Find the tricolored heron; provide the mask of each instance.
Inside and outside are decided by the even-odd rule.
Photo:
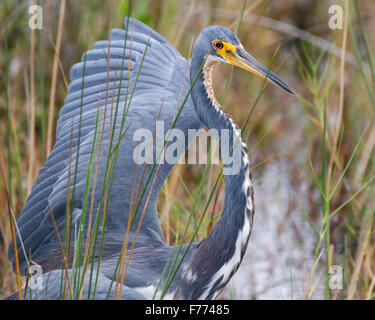
[[[77,227],[82,226],[86,232],[89,225],[89,213],[82,218],[83,208],[88,208],[86,182],[90,181],[89,192],[92,203],[91,227],[93,231],[95,218],[103,215],[102,188],[106,183],[106,177],[111,176],[111,187],[107,193],[106,219],[99,219],[95,251],[91,259],[97,278],[95,299],[113,297],[115,285],[110,285],[127,231],[127,223],[132,204],[131,196],[134,186],[141,186],[145,196],[139,198],[139,211],[145,213],[135,215],[128,236],[128,247],[134,246],[122,288],[122,299],[139,299],[152,297],[156,287],[162,288],[169,282],[163,298],[198,299],[213,299],[218,295],[239,267],[249,240],[254,212],[253,189],[246,146],[234,121],[215,98],[212,82],[212,69],[217,61],[238,66],[268,80],[290,93],[294,93],[290,87],[246,52],[235,34],[224,26],[210,26],[204,29],[195,42],[191,60],[185,60],[173,46],[152,29],[137,20],[125,19],[126,30],[112,29],[110,41],[98,41],[82,58],[81,62],[73,66],[70,73],[71,81],[68,94],[58,119],[56,144],[40,172],[18,220],[17,248],[21,273],[26,274],[30,259],[43,267],[44,288],[48,287],[48,299],[59,299],[62,262],[56,228],[61,239],[76,248]],[[173,166],[165,162],[157,170],[151,165],[136,166],[133,157],[133,133],[140,128],[153,129],[156,120],[163,121],[165,133],[172,125],[183,131],[186,138],[188,129],[199,129],[205,126],[211,129],[227,129],[237,140],[241,149],[240,173],[225,176],[225,198],[222,214],[215,227],[205,240],[193,243],[190,248],[184,244],[173,267],[171,262],[176,258],[179,246],[169,246],[165,242],[156,211],[157,197]],[[111,170],[106,169],[108,156],[113,151],[112,136],[119,137],[117,160]],[[67,237],[65,221],[68,208],[70,213],[72,236]],[[100,137],[101,153],[92,157],[94,141],[98,142],[95,137]],[[178,102],[187,98],[174,124]],[[12,243],[9,248],[9,259],[16,268]],[[71,275],[74,262],[70,256],[68,271]],[[47,298],[46,290],[40,290],[39,297]],[[86,285],[81,298],[88,298]],[[135,241],[136,227],[142,222]],[[90,163],[98,165],[90,172]],[[153,184],[142,178],[149,176]],[[173,278],[166,278],[166,274],[173,274]],[[96,268],[101,255],[100,268]],[[98,110],[101,114],[98,126]],[[98,99],[102,105],[98,108]],[[91,174],[93,179],[86,179]]]

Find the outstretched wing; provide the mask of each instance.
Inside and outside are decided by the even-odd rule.
[[[170,43],[153,30],[139,21],[130,18],[125,20],[128,30],[112,29],[110,41],[99,41],[83,55],[81,62],[73,66],[70,73],[71,79],[67,97],[59,115],[56,134],[56,144],[43,167],[21,213],[18,223],[24,250],[17,234],[17,247],[21,271],[25,272],[27,266],[25,254],[33,260],[43,265],[50,253],[58,251],[58,243],[51,217],[53,215],[60,234],[63,239],[68,208],[72,216],[71,228],[73,232],[82,218],[86,231],[90,223],[92,231],[97,221],[99,237],[105,227],[106,248],[120,248],[126,232],[130,206],[138,208],[131,230],[133,235],[144,211],[143,220],[137,240],[138,245],[163,245],[164,240],[156,212],[156,200],[161,187],[173,165],[164,164],[156,171],[151,164],[144,166],[135,164],[134,149],[138,143],[134,141],[133,136],[137,129],[153,130],[157,120],[163,121],[163,133],[169,129],[180,102],[187,93],[190,85],[189,64]],[[192,102],[189,97],[176,124],[177,129],[198,128],[202,126],[195,112]],[[11,243],[9,253],[9,260],[14,264],[14,254]],[[113,155],[118,144],[118,154],[114,162]],[[154,145],[152,155],[157,157]],[[108,176],[111,183],[105,183]],[[73,233],[71,240],[76,239]]]

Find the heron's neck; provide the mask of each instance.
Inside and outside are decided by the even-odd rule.
[[[223,211],[217,225],[207,238],[200,246],[196,257],[193,262],[189,277],[193,281],[201,282],[200,287],[205,286],[206,290],[203,295],[194,298],[214,298],[222,289],[240,265],[247,246],[251,230],[254,207],[253,200],[253,191],[246,145],[241,136],[240,130],[231,117],[220,105],[214,96],[212,80],[212,72],[215,61],[207,60],[192,92],[192,98],[198,115],[203,123],[210,129],[216,129],[221,140],[224,128],[229,134],[229,150],[233,151],[233,157],[240,155],[239,168],[235,174],[226,174],[225,179],[225,197]],[[192,60],[191,79],[193,79],[200,66],[194,63],[194,59]]]

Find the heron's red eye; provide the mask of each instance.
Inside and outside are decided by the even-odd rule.
[[[215,40],[214,42],[213,40],[213,45],[215,49],[222,49],[223,47],[223,43],[221,41],[217,40]]]

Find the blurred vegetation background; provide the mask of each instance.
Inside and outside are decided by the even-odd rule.
[[[258,94],[262,87],[262,81],[246,72],[222,64],[216,68],[214,76],[215,95],[242,128],[250,112],[249,124],[242,133],[248,140],[255,184],[256,215],[247,255],[238,273],[224,291],[221,298],[248,299],[274,298],[279,299],[375,299],[375,247],[374,224],[375,200],[374,184],[375,164],[375,98],[375,70],[373,66],[375,39],[375,3],[371,1],[296,0],[286,1],[258,0],[251,1],[207,0],[184,1],[166,0],[133,0],[131,15],[154,28],[188,58],[194,40],[206,25],[221,24],[237,32],[245,48],[266,66],[272,65],[272,69],[296,91],[298,97],[293,97],[270,85],[266,87],[258,100]],[[43,13],[43,29],[32,31],[28,26],[30,1],[3,0],[0,6],[0,35],[1,41],[0,64],[0,160],[1,164],[0,191],[0,297],[5,297],[16,290],[16,279],[7,260],[7,248],[11,238],[10,225],[10,207],[14,216],[18,216],[40,168],[45,160],[47,147],[49,106],[54,106],[52,140],[59,109],[63,104],[69,81],[69,70],[96,41],[108,38],[108,28],[121,28],[128,9],[128,0],[110,1],[89,0],[75,1],[39,0]],[[159,213],[168,243],[176,243],[181,235],[204,167],[197,165],[177,165],[170,176],[159,199]],[[205,237],[215,224],[222,208],[224,185],[223,180],[198,237]],[[330,29],[329,21],[333,14],[328,11],[333,4],[343,8],[342,28]],[[213,165],[205,193],[207,199],[219,168]],[[200,218],[198,208],[195,222]],[[58,55],[53,68],[56,50]]]

